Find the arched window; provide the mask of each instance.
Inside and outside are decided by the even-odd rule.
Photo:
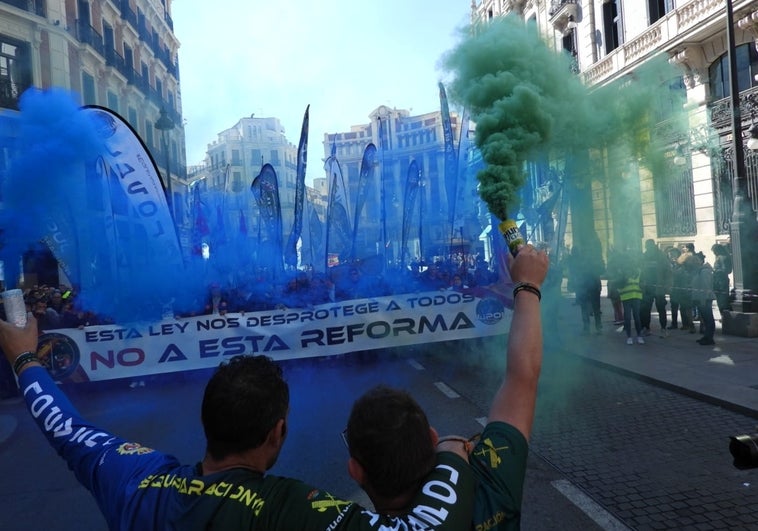
[[[758,74],[758,53],[752,43],[748,43],[736,47],[737,78],[739,91],[741,92],[757,85],[754,75]],[[719,100],[731,96],[729,77],[729,73],[728,54],[725,53],[710,65],[709,70],[710,92],[711,101]]]

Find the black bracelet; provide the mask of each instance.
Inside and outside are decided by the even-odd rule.
[[[538,287],[530,283],[518,282],[513,289],[513,293],[514,301],[517,294],[522,291],[526,291],[531,293],[537,296],[539,301],[541,298],[541,292]]]
[[[463,444],[464,449],[466,453],[470,453],[473,448],[474,444],[479,438],[481,434],[478,433],[473,436],[467,439],[462,437],[454,436],[445,436],[438,439],[437,446],[443,443],[448,442],[459,442]]]
[[[13,367],[14,372],[18,377],[20,370],[28,364],[34,362],[39,362],[38,357],[37,359],[36,354],[29,351],[26,351],[21,354],[15,359]]]

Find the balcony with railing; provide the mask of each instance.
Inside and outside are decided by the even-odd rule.
[[[116,68],[118,72],[124,73],[126,69],[125,59],[113,48],[106,48],[105,53],[106,65]]]
[[[557,31],[564,32],[570,27],[570,23],[578,21],[578,8],[576,0],[560,0],[552,2],[549,12],[550,22]]]
[[[82,43],[90,46],[99,54],[104,57],[105,55],[104,43],[102,35],[86,21],[82,19],[76,19],[76,38]]]
[[[622,72],[648,54],[663,50],[666,44],[700,24],[711,20],[716,13],[723,9],[723,2],[719,0],[699,0],[686,3],[682,7],[670,12],[650,26],[643,32],[623,44],[582,72],[584,81],[589,84],[596,84],[602,82],[618,72]]]
[[[129,0],[121,0],[119,4],[119,8],[121,13],[121,17],[129,23],[133,28],[138,29],[138,19],[136,14],[129,5]]]
[[[36,15],[42,17],[46,17],[46,0],[0,0],[0,3],[7,4],[22,10]]]

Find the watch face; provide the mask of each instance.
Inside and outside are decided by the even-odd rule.
[[[504,315],[504,306],[502,302],[496,298],[492,297],[485,297],[477,304],[476,311],[478,320],[483,323],[489,325],[493,325],[499,323],[502,319]]]
[[[64,380],[73,374],[79,366],[80,358],[79,350],[75,342],[66,335],[58,333],[45,333],[40,336],[38,346],[37,356],[41,364],[47,368],[53,379],[59,381]]]

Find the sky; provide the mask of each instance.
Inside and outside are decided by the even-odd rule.
[[[410,110],[413,115],[439,110],[438,82],[448,77],[438,64],[441,56],[456,45],[461,28],[470,21],[470,0],[384,0],[377,2],[346,0],[270,2],[259,0],[224,0],[223,8],[208,9],[198,0],[175,0],[172,5],[174,31],[180,42],[179,57],[182,109],[185,125],[188,165],[201,164],[208,144],[217,139],[217,134],[250,115],[279,118],[289,141],[297,146],[304,110],[310,103],[309,163],[307,169],[307,180],[322,176],[323,134],[348,131],[351,125],[369,123],[368,115],[380,104]]]

